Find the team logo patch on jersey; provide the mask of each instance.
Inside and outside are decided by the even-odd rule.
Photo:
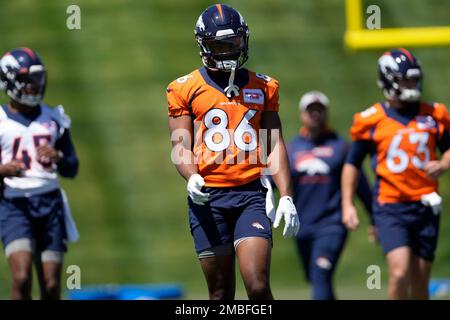
[[[264,230],[264,227],[258,222],[253,222],[252,224],[252,228],[253,226],[254,228]]]
[[[264,104],[264,95],[261,89],[243,89],[244,101],[245,103]]]
[[[295,164],[295,168],[298,172],[305,173],[310,176],[318,174],[321,175],[325,175],[329,174],[330,170],[330,166],[326,162],[319,158],[317,158],[311,154],[309,155],[303,155],[298,158]]]
[[[436,123],[434,119],[430,116],[429,115],[427,116],[417,116],[416,119],[417,124],[417,128],[422,130],[429,129],[436,127]]]

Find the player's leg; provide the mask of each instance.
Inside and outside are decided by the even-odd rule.
[[[35,264],[40,287],[41,300],[57,300],[61,299],[61,277],[63,262],[63,253],[55,251],[48,250],[38,254],[35,258]]]
[[[261,237],[248,237],[240,240],[240,241],[236,246],[236,254],[238,258],[240,270],[247,293],[250,300],[269,300],[273,299],[270,287],[270,272],[271,250],[272,245],[271,240]]]
[[[305,277],[308,282],[310,282],[310,268],[311,250],[312,238],[308,237],[296,237],[296,242],[297,254],[299,258],[302,269],[303,267]]]
[[[413,237],[412,248],[413,254],[412,258],[411,291],[411,299],[429,299],[429,281],[431,273],[432,265],[435,256],[435,252],[437,245],[440,219],[439,215],[435,215],[430,208],[424,207],[421,203],[417,203],[416,216],[417,218],[415,232]]]
[[[271,221],[266,214],[266,190],[258,179],[241,188],[234,196],[240,208],[234,229],[234,244],[236,253],[239,263],[240,270],[249,299],[273,299],[270,287],[270,268],[272,241]]]
[[[432,262],[424,259],[413,254],[412,256],[411,277],[412,281],[411,282],[411,294],[410,298],[417,300],[425,300],[429,299],[429,281],[431,273]]]
[[[18,249],[18,251],[11,252],[8,258],[8,262],[12,276],[12,280],[11,299],[16,300],[31,300],[32,278],[32,255],[31,250]],[[29,242],[29,239],[17,239],[16,242],[11,242],[10,245],[14,245],[21,246],[20,242]],[[11,246],[6,248],[10,250]]]
[[[34,249],[34,239],[31,227],[31,218],[26,211],[27,203],[26,199],[19,198],[13,199],[6,199],[4,198],[0,200],[0,225],[2,241],[5,249],[5,253],[9,266],[11,272],[12,280],[11,299],[31,299],[32,275],[32,253]]]
[[[375,204],[373,214],[374,219],[378,234],[378,237],[386,258],[389,276],[388,285],[388,299],[408,299],[411,277],[411,270],[412,254],[411,245],[413,241],[411,231],[414,226],[415,218],[413,214],[414,208],[410,203],[394,203],[381,205]]]
[[[58,190],[42,195],[33,198],[33,209],[31,213],[35,215],[33,226],[36,238],[35,263],[40,286],[41,299],[46,300],[59,300],[61,297],[61,277],[64,253],[67,249],[66,244],[66,234],[63,209],[64,208],[61,194]]]
[[[411,278],[411,274],[412,252],[410,247],[406,246],[402,246],[394,249],[387,253],[386,257],[389,275],[388,288],[388,299],[407,299],[410,297],[409,292]]]
[[[223,214],[224,208],[227,204],[225,198],[216,193],[223,192],[215,188],[207,188],[206,191],[213,195],[208,204],[202,206],[194,204],[189,198],[189,218],[191,233],[193,237],[197,255],[208,286],[209,298],[213,300],[230,300],[234,299],[235,291],[235,255],[233,245],[233,235],[231,231],[230,221]]]
[[[336,266],[346,240],[346,234],[345,230],[332,230],[328,232],[324,229],[323,232],[318,231],[312,243],[311,250],[310,268],[311,282],[313,289],[312,299],[316,300],[334,300],[335,296],[333,288],[332,280]]]
[[[200,263],[207,283],[210,300],[233,300],[235,293],[235,271],[234,266],[235,262],[235,258],[234,254],[223,255],[204,257],[200,258]]]

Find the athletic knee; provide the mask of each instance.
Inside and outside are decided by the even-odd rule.
[[[395,267],[397,268],[392,268],[390,271],[390,282],[392,282],[398,284],[407,284],[410,278],[410,273],[408,269],[409,268],[399,267]]]
[[[233,300],[234,298],[234,288],[222,287],[220,288],[209,289],[209,296],[210,300]]]
[[[235,292],[234,282],[233,278],[224,277],[220,277],[214,281],[208,280],[208,286],[209,296],[210,300],[233,300]]]
[[[31,281],[31,276],[29,272],[27,270],[23,269],[24,270],[18,270],[14,272],[13,271],[12,279],[14,287],[15,287],[21,290],[26,289],[29,285]]]
[[[268,282],[264,280],[255,280],[250,282],[250,283],[246,285],[247,293],[250,300],[270,299],[271,295],[271,292],[270,287]]]
[[[45,299],[59,299],[60,289],[60,282],[56,279],[47,279],[46,281],[45,279],[44,287],[42,291],[42,298]]]

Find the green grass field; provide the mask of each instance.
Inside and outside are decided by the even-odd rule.
[[[170,81],[191,71],[201,65],[193,34],[194,25],[200,12],[211,3],[207,1],[155,0],[150,1],[16,0],[3,1],[0,12],[0,52],[19,46],[28,46],[38,51],[49,69],[49,83],[46,100],[50,104],[63,104],[73,120],[72,134],[80,157],[80,173],[75,181],[63,181],[81,234],[81,240],[70,247],[65,263],[80,265],[82,273],[82,285],[109,283],[145,283],[174,282],[184,286],[187,298],[207,299],[206,288],[195,254],[188,226],[185,183],[178,175],[170,160],[170,145],[168,133],[165,88]],[[344,49],[342,40],[345,25],[344,1],[332,0],[259,0],[226,2],[237,8],[246,19],[251,31],[249,68],[276,78],[281,82],[280,111],[286,139],[292,138],[298,131],[297,105],[300,95],[307,90],[320,89],[327,93],[332,103],[330,119],[332,125],[347,137],[353,113],[364,109],[383,97],[376,85],[376,60],[383,50],[352,53]],[[366,219],[361,229],[350,236],[338,268],[335,281],[339,297],[350,299],[379,299],[385,297],[386,270],[380,248],[366,241]],[[382,27],[393,26],[444,25],[450,23],[450,2],[443,0],[422,1],[418,0],[371,0],[369,4],[378,4],[381,8]],[[276,298],[307,299],[309,295],[292,241],[283,240],[279,230],[275,230],[271,285]],[[413,50],[421,59],[425,73],[425,97],[450,104],[450,48],[422,48]],[[450,173],[442,178],[441,188],[445,207],[433,277],[450,277]],[[366,267],[373,264],[382,266],[382,290],[367,290],[366,285]],[[66,28],[66,7],[77,3],[81,9],[82,29],[71,31]],[[10,278],[6,262],[3,257],[0,261],[0,298],[8,298]],[[238,277],[238,297],[245,298],[242,286]],[[8,101],[3,94],[1,102]]]

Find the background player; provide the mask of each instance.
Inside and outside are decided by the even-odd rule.
[[[274,79],[242,68],[248,57],[249,30],[241,14],[229,6],[217,4],[209,7],[199,16],[195,30],[196,37],[204,67],[178,79],[169,85],[167,91],[169,122],[173,145],[173,154],[184,154],[184,161],[178,161],[172,157],[180,174],[187,180],[190,226],[196,249],[208,286],[210,299],[233,299],[235,292],[235,273],[234,269],[235,253],[238,258],[241,273],[249,299],[273,299],[269,283],[270,260],[272,243],[271,222],[266,215],[266,190],[260,179],[261,171],[265,166],[260,159],[262,152],[259,129],[282,130],[278,112],[278,82]],[[280,166],[273,174],[281,196],[274,223],[275,228],[279,224],[281,217],[285,217],[284,237],[296,235],[299,225],[297,214],[292,201],[288,159],[282,136],[270,135],[275,145],[268,161],[274,166]]]
[[[294,194],[294,203],[297,209],[302,226],[296,241],[298,253],[302,260],[307,278],[312,283],[312,299],[334,299],[335,295],[333,291],[332,280],[336,265],[345,243],[347,232],[341,220],[341,194],[340,185],[341,173],[349,147],[348,143],[331,128],[328,123],[329,98],[320,91],[312,91],[303,95],[299,103],[300,111],[300,118],[303,126],[300,130],[299,135],[290,141],[287,147],[289,155]],[[364,174],[361,174],[357,190],[359,196],[369,213],[371,212],[371,204],[372,198],[371,191]],[[374,229],[370,225],[368,234],[373,237]]]
[[[57,174],[67,177],[73,177],[77,174],[78,162],[69,132],[70,122],[61,106],[53,108],[41,103],[46,87],[46,69],[37,54],[29,48],[18,48],[5,53],[0,62],[0,83],[2,88],[10,98],[9,103],[0,107],[0,138],[1,156],[0,175],[3,181],[3,194],[0,201],[0,225],[1,235],[12,276],[12,299],[31,299],[32,269],[32,261],[34,257],[43,299],[59,299],[61,271],[67,236],[65,225],[71,221],[63,215],[68,213],[67,202],[60,189]],[[77,235],[70,233],[70,239],[75,240]]]
[[[416,57],[406,49],[396,49],[385,53],[378,59],[379,83],[388,101],[375,104],[365,111],[355,115],[351,133],[353,144],[343,171],[342,180],[342,199],[343,221],[348,228],[353,229],[358,225],[357,213],[352,201],[359,169],[367,152],[372,155],[372,165],[377,177],[375,192],[373,217],[377,228],[378,236],[386,256],[389,272],[388,297],[392,299],[428,299],[428,284],[438,236],[440,203],[437,178],[450,168],[450,139],[449,135],[450,119],[445,106],[439,103],[426,103],[421,101],[422,81],[422,69]],[[436,149],[440,149],[442,156],[438,161]]]

